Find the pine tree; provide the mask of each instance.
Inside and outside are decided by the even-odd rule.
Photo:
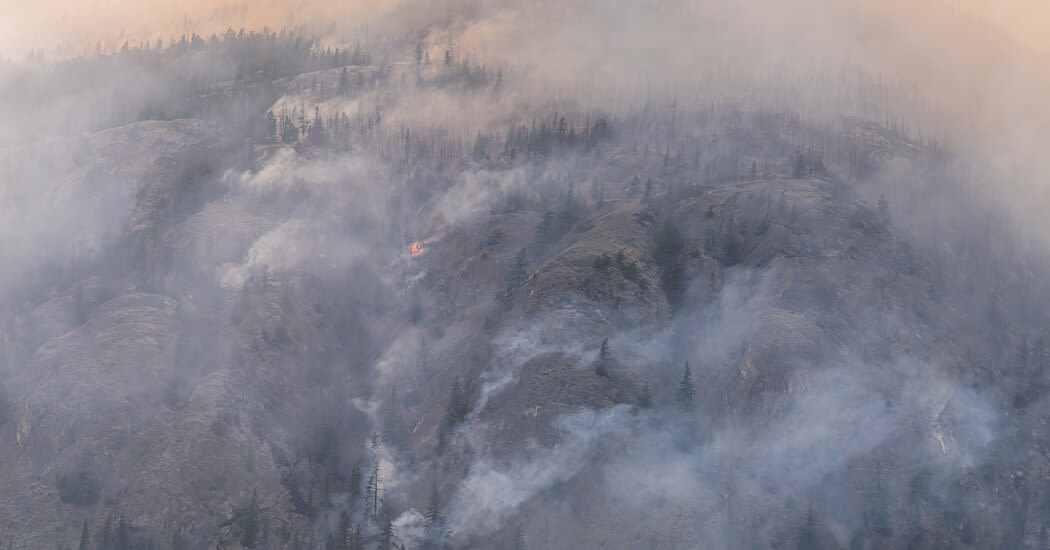
[[[344,96],[349,95],[350,87],[350,81],[347,67],[341,67],[337,90],[340,95]]]
[[[364,543],[360,525],[356,525],[350,538],[348,543],[347,550],[364,550]]]
[[[109,550],[112,545],[112,512],[108,512],[99,533],[97,547],[101,550]]]
[[[373,521],[377,521],[379,508],[382,502],[381,495],[381,485],[382,479],[379,464],[377,460],[370,475],[366,488],[366,504],[368,513],[371,515]]]
[[[310,143],[315,146],[323,146],[326,142],[323,123],[319,111],[319,107],[315,107],[315,112],[314,119],[309,130]]]
[[[681,410],[685,412],[691,412],[694,408],[694,404],[695,390],[690,367],[687,361],[685,364],[682,380],[679,385],[676,395],[676,403]]]
[[[527,550],[527,543],[523,527],[519,524],[515,529],[513,539],[513,550]]]
[[[817,523],[814,510],[810,505],[806,518],[801,527],[801,531],[797,547],[798,550],[814,550],[819,549],[817,533]]]
[[[417,368],[420,372],[424,372],[427,370],[429,357],[429,346],[425,337],[421,334],[419,338],[419,342],[417,354]]]
[[[518,253],[516,257],[513,269],[512,276],[513,285],[517,286],[525,282],[527,278],[527,255],[526,248],[523,247]]]
[[[113,537],[113,546],[114,550],[132,550],[130,535],[130,526],[125,515],[122,514],[119,519],[116,531]]]
[[[469,408],[464,389],[458,377],[456,377],[452,386],[448,414],[453,424],[464,421],[469,412]]]
[[[388,517],[387,518],[384,524],[377,550],[393,550],[394,528],[392,518]]]
[[[250,503],[242,512],[242,517],[240,524],[242,533],[240,541],[241,546],[248,548],[254,548],[259,530],[259,512],[257,490],[253,490],[253,494]]]
[[[611,365],[612,358],[608,343],[608,338],[606,338],[602,341],[595,370],[597,375],[605,377],[609,377],[609,368]]]
[[[405,436],[403,421],[396,388],[391,391],[391,399],[384,419],[383,434],[384,440],[393,445],[403,445]]]
[[[435,481],[432,486],[430,501],[425,516],[428,525],[442,524],[445,521],[440,507],[440,496],[437,482]]]
[[[642,408],[652,408],[653,404],[653,400],[648,381],[646,381],[643,386],[642,392],[641,396],[639,400],[639,406]]]
[[[438,485],[435,479],[432,488],[430,502],[425,514],[425,531],[428,541],[436,547],[440,547],[446,531],[446,524],[444,516],[441,511],[440,502],[440,495],[438,489]]]
[[[265,137],[267,142],[275,142],[278,138],[278,124],[277,119],[272,110],[267,112],[266,131],[267,133]]]
[[[350,484],[350,493],[353,498],[359,495],[361,491],[360,483],[363,477],[360,464],[356,462],[352,467],[349,484]]]
[[[82,529],[78,549],[79,550],[89,550],[90,546],[89,530],[88,529],[87,521],[86,520],[83,522]]]

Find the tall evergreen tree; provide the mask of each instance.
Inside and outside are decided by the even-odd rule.
[[[351,534],[347,547],[347,550],[364,550],[364,542],[362,533],[360,525],[358,523]]]
[[[404,425],[397,392],[395,387],[391,392],[391,397],[384,420],[383,433],[384,440],[393,445],[401,445],[405,443]]]
[[[796,547],[799,550],[818,550],[819,544],[817,533],[817,522],[814,510],[812,506],[810,506],[807,513],[807,516],[802,525],[798,543]]]
[[[527,251],[523,246],[517,254],[513,268],[512,277],[513,285],[516,286],[523,284],[527,278]]]
[[[347,67],[341,67],[337,90],[340,95],[344,96],[349,95],[350,87],[350,81]]]
[[[86,520],[83,522],[78,549],[79,550],[89,550],[90,546],[89,530],[88,529],[87,521]]]
[[[642,392],[641,396],[639,400],[639,406],[642,408],[652,408],[653,404],[653,400],[648,381],[646,381],[643,386]]]
[[[349,483],[350,485],[350,493],[352,497],[356,497],[360,495],[361,489],[360,485],[363,478],[360,463],[354,463],[351,470]]]
[[[246,548],[254,548],[259,531],[259,511],[257,490],[253,490],[253,494],[250,502],[244,510],[240,524],[242,535],[241,533],[240,544]]]
[[[130,525],[125,515],[121,514],[113,538],[113,550],[132,550],[130,530]]]
[[[694,408],[695,389],[690,367],[687,361],[684,368],[683,377],[679,385],[675,398],[677,406],[684,412],[691,412]]]
[[[431,492],[430,501],[425,514],[425,534],[427,541],[423,548],[437,549],[447,547],[446,543],[447,525],[446,520],[441,510],[440,495],[437,482],[435,477]]]
[[[611,366],[612,357],[608,342],[608,338],[606,338],[602,341],[595,369],[596,375],[607,377],[609,376],[609,369]]]
[[[452,386],[448,413],[452,423],[458,423],[463,421],[469,412],[469,407],[463,386],[458,377],[456,377]]]
[[[514,529],[513,541],[512,546],[513,550],[527,550],[527,543],[524,531],[524,529],[520,524]]]
[[[376,550],[393,550],[394,546],[394,528],[392,519],[388,516],[385,520],[378,545]]]
[[[366,490],[366,509],[373,521],[377,521],[379,508],[382,502],[381,495],[381,485],[382,481],[379,463],[377,461],[373,468],[367,483]]]
[[[429,346],[425,337],[421,334],[419,338],[419,342],[417,354],[417,367],[420,372],[426,372],[429,362]]]
[[[112,512],[108,512],[103,522],[101,529],[99,530],[97,547],[101,550],[109,550],[111,547],[113,542],[112,537]]]

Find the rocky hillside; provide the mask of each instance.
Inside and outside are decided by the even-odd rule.
[[[147,95],[74,138],[37,139],[2,150],[22,239],[12,244],[0,315],[0,542],[13,548],[632,548],[1045,548],[1050,531],[1050,458],[1046,438],[1046,259],[1024,255],[997,219],[963,229],[915,196],[936,197],[960,218],[981,210],[973,196],[954,196],[947,175],[958,160],[923,140],[857,117],[807,123],[796,113],[723,98],[668,108],[668,116],[634,107],[603,111],[553,102],[544,108],[515,103],[502,70],[470,64],[373,64],[359,52],[318,53],[281,35],[230,39],[261,42],[286,56],[271,64],[245,61],[235,75],[217,74],[171,104]],[[508,125],[464,129],[441,117],[414,116],[412,106],[451,100],[461,110],[482,106]]]

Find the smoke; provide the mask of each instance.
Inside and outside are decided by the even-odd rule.
[[[976,500],[1006,484],[976,479],[980,467],[1022,469],[1020,444],[995,453],[1005,434],[1031,433],[1047,403],[1029,370],[1046,320],[1039,281],[1046,267],[1044,136],[1049,128],[1046,38],[1030,22],[1047,8],[1030,3],[769,1],[387,1],[349,4],[268,2],[108,3],[90,8],[62,1],[19,6],[0,25],[0,94],[0,235],[8,268],[0,276],[0,361],[18,420],[18,449],[0,446],[0,464],[30,463],[59,472],[97,445],[100,458],[84,467],[86,477],[144,441],[80,428],[74,420],[113,403],[63,402],[76,385],[49,391],[52,376],[68,383],[74,365],[92,388],[118,384],[105,342],[135,358],[157,356],[157,383],[143,383],[142,410],[122,412],[166,453],[173,426],[209,424],[198,455],[232,461],[228,440],[265,449],[248,462],[274,515],[287,512],[289,533],[306,530],[311,491],[349,495],[352,464],[378,464],[398,538],[409,547],[423,544],[425,521],[413,500],[428,471],[447,470],[449,526],[458,544],[493,544],[540,507],[572,502],[554,489],[564,485],[607,496],[616,510],[598,519],[637,517],[637,532],[656,533],[660,519],[677,513],[691,524],[673,533],[682,547],[721,532],[726,547],[745,546],[731,526],[747,515],[769,543],[814,506],[843,544],[862,528],[874,478],[883,482],[899,529],[912,479],[932,470],[928,506],[935,509],[964,484]],[[405,426],[447,427],[445,392],[452,376],[468,377],[471,408],[447,451],[414,428],[408,442],[365,441],[385,423],[392,389],[401,395]],[[152,54],[154,41],[264,27],[297,29],[305,38],[273,39],[271,56],[245,62],[233,47],[195,45]],[[553,419],[559,442],[493,448],[496,429],[541,414]],[[163,500],[113,473],[83,516]],[[551,353],[589,367],[605,337],[616,359],[611,374],[580,367],[536,381],[523,365]],[[191,508],[204,536],[220,536],[192,476],[169,509]],[[660,265],[652,246],[665,220],[683,222],[683,245],[676,264]],[[343,72],[319,52],[362,45],[372,62]],[[697,410],[683,414],[674,398],[687,361],[696,380]],[[806,150],[831,169],[806,178],[783,168]],[[98,307],[126,294],[158,294],[179,305],[150,309],[135,300]],[[526,281],[507,274],[519,248],[530,256]],[[40,508],[71,499],[50,488],[33,492]],[[0,494],[28,494],[29,477],[11,476]],[[568,542],[591,542],[586,527],[562,524]],[[25,51],[38,48],[60,63],[20,62]],[[596,411],[554,401],[565,390],[576,403],[603,400]],[[503,147],[516,131],[550,141]],[[676,299],[670,267],[693,283]],[[540,240],[544,223],[563,224],[557,239]],[[655,179],[644,200],[627,181]],[[173,345],[146,329],[171,325]],[[30,527],[53,534],[56,513]],[[642,383],[652,390],[653,408],[640,408]],[[613,128],[608,139],[591,133],[599,119]],[[427,241],[424,255],[407,257],[413,240]],[[761,160],[773,176],[743,175]],[[208,472],[207,464],[179,464],[180,472]],[[429,358],[419,359],[423,339],[433,342]],[[950,533],[954,518],[928,524]],[[118,53],[125,41],[149,49]],[[510,395],[513,412],[492,405]],[[719,180],[718,161],[733,175]]]
[[[483,536],[496,530],[526,501],[557,483],[570,479],[584,468],[591,453],[601,438],[610,435],[623,435],[630,427],[629,407],[619,405],[606,410],[596,411],[587,410],[563,415],[555,422],[555,426],[564,433],[562,440],[552,448],[539,450],[537,455],[502,464],[492,458],[482,455],[474,460],[465,478],[458,486],[453,500],[450,522],[453,532],[463,542],[474,536]]]

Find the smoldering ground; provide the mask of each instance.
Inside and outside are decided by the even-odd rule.
[[[40,535],[126,513],[141,532],[243,542],[254,515],[264,519],[279,545],[332,535],[344,510],[368,545],[384,543],[383,516],[405,545],[499,545],[515,531],[588,547],[609,531],[668,548],[717,539],[726,547],[824,541],[835,545],[1037,540],[1040,535],[1042,370],[1044,235],[1032,212],[1043,190],[1036,138],[1047,124],[1031,40],[934,5],[804,2],[789,6],[760,1],[631,4],[600,2],[373,4],[346,9],[274,3],[255,10],[184,4],[189,39],[168,41],[172,13],[127,14],[128,36],[92,36],[76,23],[67,38],[89,44],[83,59],[5,64],[3,222],[9,265],[3,276],[6,416],[5,464],[57,473],[25,511],[4,516]],[[136,453],[154,439],[189,442],[185,486],[167,498],[190,519],[171,520]],[[225,27],[301,24],[302,34],[225,34]],[[695,407],[683,413],[676,397],[687,360],[695,382]],[[982,51],[943,22],[962,23],[996,45]],[[29,476],[10,475],[7,494],[29,494]],[[122,386],[134,362],[156,377]],[[99,413],[108,423],[74,423],[84,412]],[[352,15],[346,24],[318,25],[334,15]]]

